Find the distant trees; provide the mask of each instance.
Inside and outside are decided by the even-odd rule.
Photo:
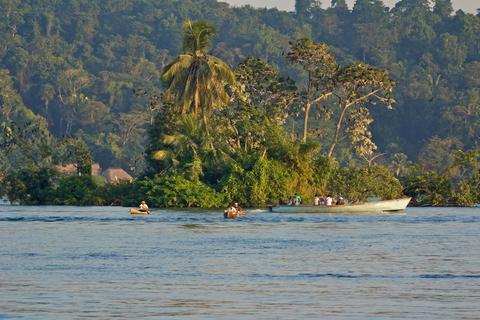
[[[454,12],[453,7],[451,0],[435,0],[434,3],[433,12],[438,15],[443,19],[445,19],[451,16],[453,12]]]
[[[480,56],[480,16],[459,11],[453,14],[451,0],[402,0],[389,10],[381,0],[357,0],[351,11],[345,1],[330,1],[331,8],[323,9],[319,1],[305,0],[296,1],[296,14],[274,10],[261,10],[247,7],[231,8],[227,5],[204,0],[189,2],[169,0],[158,2],[147,0],[140,5],[133,5],[131,0],[120,3],[106,2],[93,2],[88,5],[78,0],[60,3],[9,1],[3,1],[0,23],[0,68],[8,70],[14,78],[14,88],[27,108],[47,119],[49,131],[57,137],[64,135],[81,135],[93,150],[95,159],[106,164],[113,163],[124,166],[133,161],[123,149],[133,148],[135,144],[143,145],[141,130],[133,133],[128,144],[114,142],[107,147],[99,147],[100,141],[109,135],[112,141],[120,141],[123,134],[113,119],[125,118],[126,114],[145,110],[146,97],[135,95],[133,89],[143,88],[158,95],[162,89],[161,70],[181,52],[183,24],[187,16],[207,20],[218,29],[219,35],[212,41],[211,54],[234,66],[253,54],[278,67],[280,76],[294,78],[301,87],[307,88],[296,69],[285,61],[282,53],[288,50],[288,41],[308,37],[315,43],[328,43],[339,65],[346,65],[358,60],[388,70],[399,86],[395,94],[398,108],[392,112],[372,112],[372,120],[382,116],[387,121],[374,121],[372,138],[383,150],[390,144],[386,141],[396,140],[399,148],[415,158],[424,143],[434,135],[445,134],[438,125],[434,110],[453,109],[458,96],[466,95],[464,87],[455,85],[463,78],[469,89],[476,89],[474,67]],[[425,131],[419,130],[420,139],[412,138],[405,127],[423,120]],[[413,110],[421,110],[425,117],[420,121]],[[145,129],[147,124],[141,119],[139,126]],[[156,110],[150,114],[150,122],[155,117]],[[436,107],[422,110],[431,103]]]
[[[315,9],[316,10],[320,10],[322,5],[321,1],[313,0],[296,0],[295,3],[295,11],[297,15],[298,16],[302,19],[310,19],[313,17]]]
[[[350,32],[350,39],[356,48],[358,48],[358,54],[363,62],[374,64],[378,66],[384,67],[392,60],[392,43],[394,40],[392,31],[389,25],[390,18],[390,14],[388,9],[381,0],[357,0],[352,11],[352,28],[354,32]],[[376,29],[376,33],[371,31]]]

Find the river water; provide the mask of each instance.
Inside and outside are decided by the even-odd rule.
[[[155,211],[151,217],[131,217],[125,208],[25,207],[4,207],[0,208],[0,319],[155,319],[162,318],[197,319],[480,319],[480,209],[408,209],[404,214],[386,215],[357,215],[279,214],[259,210],[237,220],[225,220],[219,212],[193,211]]]

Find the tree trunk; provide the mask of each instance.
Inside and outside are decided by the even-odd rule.
[[[309,114],[311,106],[309,99],[307,97],[306,108],[305,106],[304,124],[303,141],[305,143],[306,143],[308,134],[308,126]]]
[[[343,106],[342,104],[342,111],[339,118],[337,123],[335,132],[334,137],[328,152],[328,158],[331,158],[332,156],[337,143],[338,143],[338,139],[341,129],[343,121],[346,111],[348,108],[348,106],[344,104]]]
[[[203,117],[202,115],[203,121],[203,125],[204,123],[205,131],[208,138],[210,136],[208,126],[208,122],[207,117],[205,111],[203,111]]]
[[[72,124],[73,120],[69,118],[70,119],[67,119],[65,134],[66,136],[70,136],[71,132]]]
[[[311,99],[310,101],[311,96],[312,78],[312,74],[310,70],[308,77],[307,89],[306,96],[306,100],[304,118],[304,128],[303,139],[303,143],[306,143],[308,134],[308,126],[309,114],[311,107]]]
[[[195,116],[197,116],[199,112],[200,102],[200,94],[198,84],[198,78],[196,81],[195,95],[194,98],[194,112]],[[205,115],[204,116],[205,118]]]
[[[49,100],[47,99],[45,99],[45,117],[48,123],[48,114],[49,104]]]
[[[241,140],[240,135],[237,128],[235,126],[231,119],[229,119],[229,124],[231,128],[235,135],[235,146],[239,151],[241,148]]]
[[[295,125],[295,121],[293,121],[292,124],[291,140],[291,141],[295,141],[296,140]]]

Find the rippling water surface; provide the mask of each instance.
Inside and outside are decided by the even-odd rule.
[[[125,208],[25,207],[0,207],[0,319],[56,319],[109,318],[253,319],[480,319],[480,209],[410,209],[400,215],[335,215],[279,214],[256,210],[237,220],[225,220],[219,212],[155,211],[153,216],[131,217]]]

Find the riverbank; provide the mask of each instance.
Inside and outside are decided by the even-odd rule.
[[[480,173],[472,172],[472,176],[462,179],[423,171],[418,168],[397,179],[388,167],[379,165],[367,167],[349,168],[340,166],[334,159],[319,157],[306,161],[310,175],[305,172],[299,174],[295,168],[290,168],[275,161],[266,159],[257,154],[240,168],[231,165],[223,171],[216,173],[218,177],[192,176],[189,171],[174,171],[162,174],[154,173],[140,177],[132,181],[109,184],[90,175],[74,176],[66,176],[49,167],[33,168],[25,169],[9,176],[1,191],[13,202],[30,205],[73,205],[77,206],[104,205],[108,206],[115,205],[134,207],[144,200],[152,207],[165,208],[224,208],[234,201],[245,207],[266,207],[271,204],[285,203],[290,196],[298,194],[306,205],[312,203],[315,195],[330,195],[335,198],[342,197],[353,203],[366,201],[371,198],[378,198],[386,200],[402,198],[406,196],[412,198],[411,206],[460,207],[469,207],[480,203]]]

